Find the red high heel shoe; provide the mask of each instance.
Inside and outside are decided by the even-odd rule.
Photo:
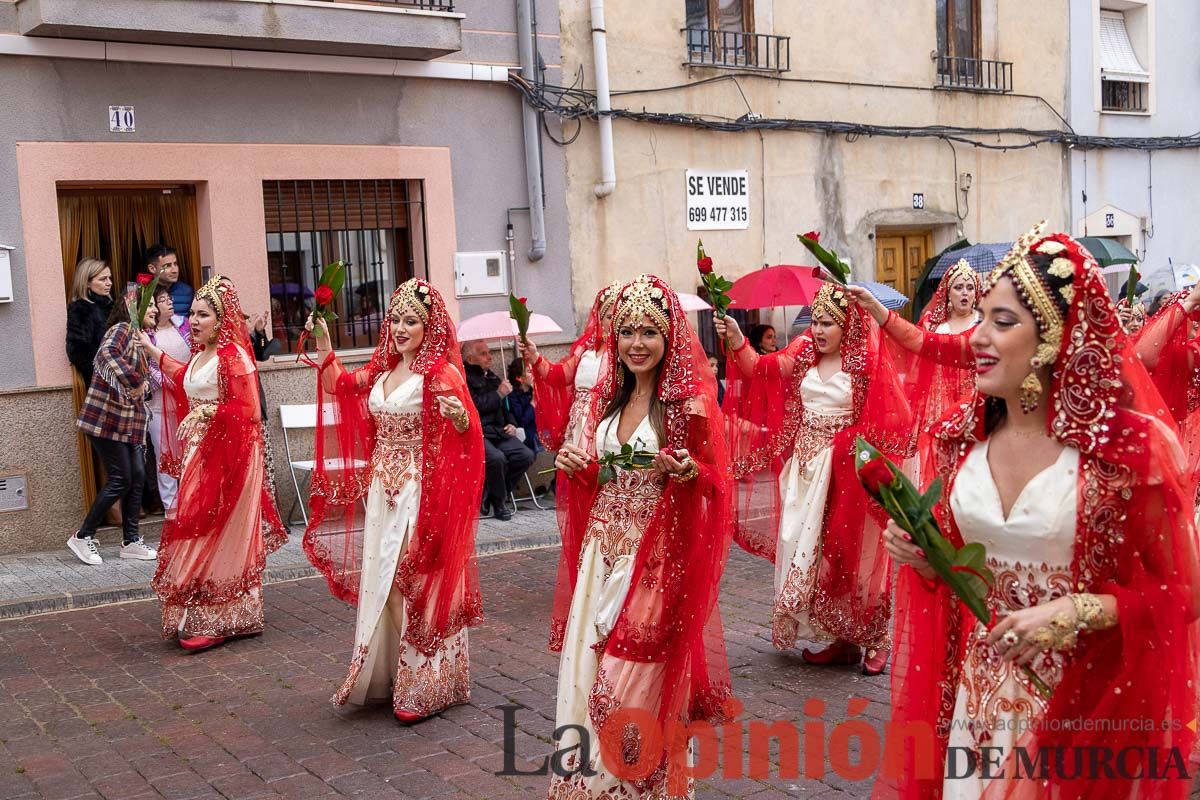
[[[867,676],[875,676],[884,672],[890,656],[890,650],[881,648],[868,648],[863,662],[863,674]]]
[[[395,717],[401,724],[410,725],[420,721],[426,718],[424,715],[417,713],[397,709],[393,711]]]
[[[213,648],[222,644],[226,641],[226,637],[192,636],[192,637],[179,639],[180,646],[186,651],[194,653]]]
[[[820,651],[813,651],[806,648],[802,653],[802,658],[809,664],[821,666],[855,665],[859,663],[862,657],[860,648],[854,644],[840,641],[836,641]]]

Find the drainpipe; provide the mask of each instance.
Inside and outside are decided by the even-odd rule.
[[[597,198],[607,197],[615,190],[616,178],[613,146],[612,119],[606,112],[611,110],[603,0],[590,0],[594,57],[594,67],[596,75],[596,90],[599,132],[601,171],[601,182],[594,185],[594,192]]]
[[[528,255],[529,262],[539,262],[544,256],[546,248],[542,177],[540,167],[541,161],[538,114],[529,103],[522,102],[522,110],[526,177],[530,211],[531,245]],[[533,45],[532,16],[532,0],[516,0],[519,54],[522,78],[530,84],[538,83]]]

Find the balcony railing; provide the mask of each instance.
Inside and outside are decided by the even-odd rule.
[[[781,72],[790,70],[790,37],[736,31],[701,28],[684,28],[687,38],[688,66],[702,66],[735,69]]]
[[[453,0],[366,0],[366,2],[387,5],[391,5],[426,10],[450,12],[454,12],[454,4]],[[322,0],[326,2],[342,2],[347,0]]]
[[[1009,62],[983,59],[956,57],[939,54],[935,57],[937,61],[938,87],[971,91],[1003,93],[1013,92],[1012,74],[1013,64]]]
[[[1139,82],[1121,81],[1102,79],[1102,110],[1135,113],[1143,113],[1148,111],[1148,84]]]

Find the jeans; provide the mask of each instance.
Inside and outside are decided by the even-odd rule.
[[[139,540],[139,517],[143,484],[145,477],[145,459],[144,446],[89,436],[92,446],[101,457],[107,473],[107,481],[96,497],[78,533],[79,538],[92,538],[108,510],[118,499],[121,503],[124,545]]]

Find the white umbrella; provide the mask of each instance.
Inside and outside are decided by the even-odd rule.
[[[459,342],[500,339],[502,361],[506,361],[503,343],[507,339],[516,339],[519,335],[517,325],[508,312],[500,311],[476,315],[460,322],[457,331]],[[527,335],[533,335],[562,332],[562,329],[549,316],[533,313],[530,317]]]

